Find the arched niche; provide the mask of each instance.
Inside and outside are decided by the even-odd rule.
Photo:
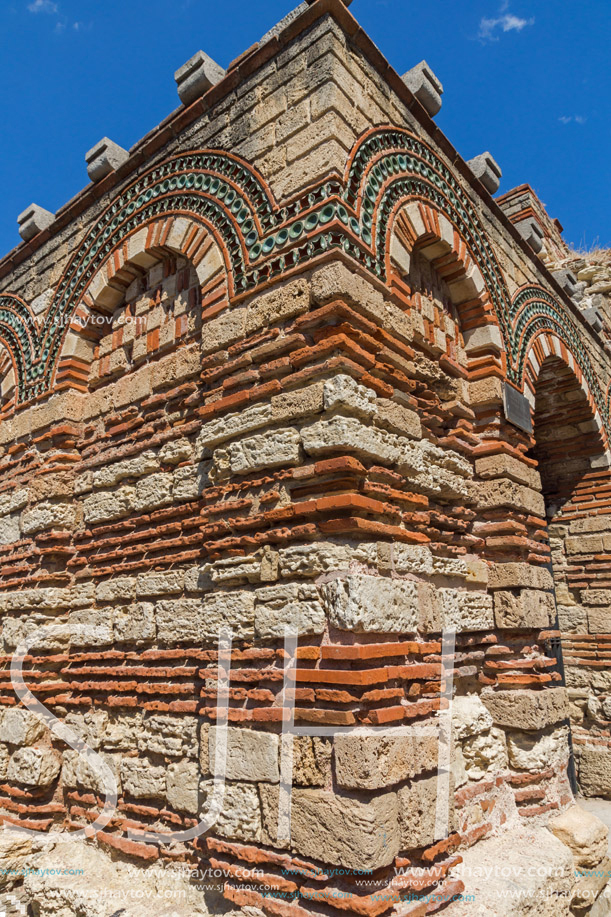
[[[128,237],[116,248],[93,278],[72,317],[64,341],[55,376],[55,390],[68,387],[85,391],[92,385],[111,379],[197,335],[201,327],[202,302],[224,303],[228,298],[227,268],[221,247],[207,228],[187,217],[174,216],[147,224]]]

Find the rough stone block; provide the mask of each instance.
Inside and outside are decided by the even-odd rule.
[[[18,749],[12,754],[8,764],[7,773],[8,781],[28,786],[47,787],[51,785],[57,777],[60,771],[61,765],[58,757],[51,748],[30,746]]]
[[[90,179],[94,182],[100,181],[113,171],[119,168],[129,157],[129,153],[117,144],[105,136],[93,147],[87,152],[85,158],[87,165],[87,172]]]
[[[28,242],[41,232],[49,227],[55,221],[55,215],[36,204],[32,204],[27,208],[18,216],[17,221],[19,225],[19,234],[24,241]]]
[[[462,758],[468,779],[479,781],[490,776],[495,776],[506,771],[508,767],[508,755],[505,734],[502,729],[494,727],[488,731],[466,738],[462,744]]]
[[[225,70],[214,61],[204,52],[200,50],[181,67],[175,73],[175,79],[179,96],[184,105],[189,105],[200,97],[225,76]]]
[[[236,443],[232,443],[229,447],[229,459],[231,473],[241,475],[266,468],[272,468],[297,464],[300,456],[300,435],[296,429],[269,431],[269,432]]]
[[[71,612],[69,618],[70,640],[74,646],[87,647],[104,646],[111,645],[113,641],[113,608],[103,609],[78,609]]]
[[[439,606],[434,588],[427,583],[356,574],[337,579],[321,586],[321,596],[331,624],[339,629],[357,632],[399,633],[413,633],[419,630],[428,632],[441,630]]]
[[[427,63],[423,60],[403,75],[402,80],[416,97],[432,118],[441,110],[442,102],[443,86]]]
[[[122,785],[125,792],[136,798],[164,799],[166,790],[166,768],[159,766],[155,766],[149,760],[133,758],[127,758],[121,761],[120,770]]]
[[[371,734],[337,735],[334,740],[335,771],[337,784],[348,789],[362,789],[371,790],[385,788],[412,778],[426,770],[434,770],[437,765],[438,738],[434,736],[415,732],[413,735],[388,735],[380,736]]]
[[[10,708],[5,710],[0,721],[0,742],[16,746],[27,746],[31,745],[44,735],[46,728],[44,723],[30,711],[22,708]]]
[[[552,593],[535,590],[526,589],[510,591],[501,590],[494,593],[494,613],[496,626],[503,629],[522,628],[546,628],[555,621],[555,605]]]
[[[169,805],[178,810],[194,815],[198,813],[199,797],[199,765],[195,762],[185,760],[168,765],[166,779],[166,796]]]
[[[507,748],[509,760],[512,767],[520,770],[531,771],[542,770],[549,767],[559,769],[565,765],[569,757],[568,736],[568,727],[561,727],[541,735],[525,732],[507,732]],[[519,719],[516,725],[521,725]]]
[[[284,639],[286,626],[290,628],[300,635],[321,634],[324,630],[326,622],[325,614],[317,588],[313,585],[288,583],[256,590],[255,621],[255,632],[261,639]]]
[[[484,592],[473,590],[455,589],[443,587],[439,589],[439,596],[442,604],[443,626],[453,628],[460,632],[490,630],[494,625],[493,603],[492,596]]]
[[[489,579],[489,585],[492,590],[502,589],[527,588],[552,591],[553,587],[553,580],[550,571],[543,567],[517,562],[494,564],[490,566]]]
[[[153,603],[134,603],[136,604],[118,606],[113,609],[113,632],[115,641],[120,642],[139,644],[151,643],[156,638],[155,612]]]
[[[577,867],[595,867],[606,857],[609,828],[596,816],[577,805],[572,805],[559,815],[550,819],[548,826],[550,831],[571,850]]]
[[[262,824],[260,800],[256,785],[248,783],[244,784],[238,783],[234,784],[225,783],[224,794],[219,817],[214,829],[215,833],[223,837],[234,838],[238,840],[260,842],[262,833]],[[201,782],[200,788],[205,795],[202,805],[204,811],[206,808],[208,798],[213,788],[213,780]]]
[[[571,271],[567,269],[552,271],[553,276],[564,291],[569,297],[573,297],[577,292],[577,279]]]
[[[501,168],[489,152],[485,152],[466,162],[473,173],[480,181],[490,194],[495,194],[498,190],[502,173]]]
[[[493,718],[489,711],[483,703],[480,696],[475,695],[458,696],[454,697],[452,705],[452,725],[455,738],[460,740],[489,731],[493,724]]]
[[[252,782],[262,782],[277,783],[279,779],[278,755],[279,739],[277,735],[260,731],[236,727],[228,727],[227,743],[226,775],[229,780]],[[209,758],[211,767],[214,767],[216,749],[220,731],[216,726],[209,729]]]
[[[397,798],[396,793],[387,793],[373,797],[366,802],[317,789],[295,789],[292,795],[291,846],[301,855],[319,859],[323,850],[325,862],[356,870],[374,870],[390,864],[399,851],[401,843],[399,828]]]
[[[533,217],[528,218],[514,223],[516,228],[522,237],[531,247],[535,253],[541,252],[544,245],[544,232],[538,221]]]
[[[407,850],[428,845],[442,838],[436,837],[435,828],[438,788],[443,791],[444,781],[438,781],[437,773],[433,776],[416,780],[401,788],[398,792],[399,823],[401,835],[401,847]],[[451,830],[454,820],[453,789],[450,785],[449,813]]]
[[[559,687],[536,691],[510,690],[494,691],[484,690],[480,698],[491,714],[495,724],[505,727],[514,727],[519,724],[521,730],[538,731],[568,718],[568,696],[565,688]]]
[[[581,792],[586,796],[601,797],[611,800],[611,750],[603,746],[592,746],[586,745],[580,747],[578,751],[578,781]]]

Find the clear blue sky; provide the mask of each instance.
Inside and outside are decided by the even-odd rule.
[[[351,10],[399,74],[425,57],[445,86],[444,105],[436,121],[466,160],[488,148],[503,167],[502,191],[528,181],[565,228],[566,239],[575,246],[609,245],[611,135],[609,128],[611,0],[418,0],[354,0]],[[286,14],[298,0],[221,0],[4,0],[0,5],[0,113],[4,136],[0,149],[0,256],[19,242],[15,217],[33,201],[54,212],[87,183],[83,154],[104,135],[129,148],[179,104],[172,73],[200,47],[225,66]]]

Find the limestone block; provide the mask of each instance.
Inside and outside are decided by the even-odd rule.
[[[485,152],[472,159],[467,163],[475,176],[479,179],[486,189],[491,194],[495,194],[498,190],[502,173],[499,165],[489,152]]]
[[[266,468],[272,468],[297,464],[300,456],[300,435],[296,429],[287,429],[267,432],[239,442],[233,443],[229,446],[229,457],[231,473],[241,475]]]
[[[518,510],[545,518],[545,504],[543,496],[540,492],[511,480],[500,478],[494,480],[481,482],[478,486],[477,491],[478,503],[481,509],[507,508],[511,510]]]
[[[209,577],[211,583],[222,585],[235,585],[243,583],[275,582],[278,578],[278,552],[273,550],[269,546],[265,547],[250,555],[225,558],[204,565],[202,569],[204,576]]]
[[[23,873],[23,869],[32,850],[32,839],[12,830],[4,826],[0,831],[0,889],[13,887],[13,881],[19,881]]]
[[[164,799],[166,787],[166,771],[165,767],[155,766],[145,759],[133,758],[126,758],[121,762],[120,769],[121,780],[124,792],[136,798]]]
[[[99,708],[82,713],[73,711],[67,714],[64,719],[65,724],[89,745],[96,750],[101,746],[103,736],[107,726],[109,718],[107,712]]]
[[[189,105],[200,97],[225,76],[225,70],[221,67],[204,52],[200,50],[176,71],[174,76],[181,101],[184,105]]]
[[[438,790],[438,778],[436,774],[429,777],[413,781],[400,789],[398,795],[399,822],[401,834],[401,848],[407,850],[428,845],[441,838],[436,837],[435,825]],[[454,822],[454,811],[453,790],[450,785],[449,813],[450,817],[450,830]],[[443,791],[443,782],[439,782],[439,790]]]
[[[562,632],[585,633],[588,629],[588,621],[586,609],[578,605],[565,605],[557,604],[558,620],[558,627]]]
[[[227,727],[227,745],[226,776],[228,780],[277,783],[279,779],[278,755],[279,739],[277,735],[256,730],[236,727]],[[209,758],[211,766],[214,767],[216,750],[220,730],[214,726],[209,729]]]
[[[181,643],[198,642],[201,636],[202,624],[202,602],[198,599],[180,599],[176,600],[163,600],[157,603],[155,610],[156,626],[158,639],[161,644],[177,645]]]
[[[611,606],[605,607],[587,608],[587,629],[590,634],[606,634],[611,633]]]
[[[43,502],[31,509],[23,512],[21,516],[21,528],[25,534],[30,535],[49,529],[68,529],[75,523],[75,509],[72,505],[58,503],[54,504]]]
[[[577,805],[572,805],[560,814],[550,819],[548,827],[551,832],[571,850],[577,867],[595,868],[607,855],[607,844],[609,829],[599,818]]]
[[[513,456],[502,454],[498,454],[476,459],[475,466],[476,474],[484,479],[508,478],[518,483],[523,484],[534,490],[541,490],[541,479],[539,473]]]
[[[475,735],[464,740],[462,744],[462,750],[467,776],[472,780],[481,780],[490,775],[497,775],[507,770],[508,766],[508,758],[505,734],[502,729],[494,727],[488,731]]]
[[[324,573],[333,572],[347,568],[350,560],[350,548],[346,545],[324,542],[316,542],[311,544],[281,547],[279,551],[279,569],[282,576],[293,576],[316,577]]]
[[[366,802],[319,789],[294,789],[292,794],[291,845],[301,855],[319,859],[323,850],[325,862],[354,870],[373,870],[390,864],[399,851],[401,843],[399,827],[397,797],[395,793],[387,793],[372,797]]]
[[[324,407],[323,384],[318,382],[299,389],[287,391],[272,397],[271,402],[273,423],[294,423],[298,420],[311,417],[322,412]]]
[[[219,592],[203,597],[202,604],[201,635],[208,637],[217,637],[222,627],[229,627],[232,631],[235,639],[252,637],[254,632],[255,604],[255,593],[243,590],[232,592]]]
[[[113,641],[113,611],[112,607],[101,609],[78,609],[70,613],[69,620],[70,640],[73,646],[90,647],[111,645]]]
[[[325,381],[323,392],[325,411],[339,410],[365,417],[372,417],[376,412],[377,395],[374,391],[358,383],[350,376],[343,374],[339,374]]]
[[[516,769],[533,771],[551,767],[558,768],[566,762],[569,753],[568,742],[568,728],[563,726],[539,736],[526,732],[507,731],[507,746],[510,765]]]
[[[412,778],[426,770],[436,769],[438,741],[437,737],[425,734],[402,735],[394,736],[390,733],[382,736],[370,734],[337,735],[334,740],[335,772],[337,785],[349,789],[364,789],[371,790],[385,788]]]
[[[211,421],[203,425],[197,438],[195,446],[196,455],[203,457],[213,448],[221,443],[231,440],[262,427],[272,420],[272,406],[268,403],[249,406],[242,411],[225,415],[220,419]]]
[[[100,181],[113,171],[119,168],[129,157],[129,153],[109,138],[105,137],[86,153],[85,158],[87,165],[87,172],[90,179],[94,182]]]
[[[551,591],[553,587],[553,580],[551,574],[547,568],[517,562],[494,564],[490,566],[489,577],[489,585],[492,590],[500,589],[523,588],[539,589]]]
[[[42,747],[30,746],[17,749],[10,757],[7,770],[7,780],[12,783],[16,783],[31,786],[46,787],[51,785],[57,777],[60,771],[61,765],[58,757],[50,747]]]
[[[491,714],[495,724],[504,727],[512,727],[519,723],[521,730],[538,731],[568,718],[568,697],[565,687],[556,687],[538,691],[528,690],[505,690],[497,691],[483,690],[480,696],[482,701]]]
[[[378,399],[375,415],[375,422],[377,426],[383,426],[398,434],[407,436],[420,440],[422,433],[422,425],[417,413],[409,409],[403,405],[386,399]]]
[[[555,621],[555,605],[552,593],[535,590],[525,589],[510,591],[501,590],[494,593],[494,612],[496,627],[501,628],[546,628]]]
[[[602,797],[607,799],[611,799],[611,750],[603,746],[592,746],[586,745],[580,747],[578,753],[578,781],[581,792],[586,796]]]
[[[365,425],[356,418],[337,416],[329,420],[319,421],[302,429],[301,433],[304,450],[308,455],[315,456],[349,451],[384,464],[392,464],[399,460],[401,451],[397,444],[395,435]]]
[[[133,643],[138,645],[153,642],[156,636],[155,613],[154,605],[150,603],[133,603],[135,604],[118,606],[113,609],[113,626],[114,640],[118,642]]]
[[[128,515],[134,506],[136,493],[135,488],[130,486],[124,486],[113,492],[101,492],[92,494],[83,500],[84,520],[89,523],[97,523],[110,521]]]
[[[45,723],[28,710],[20,707],[5,709],[0,721],[0,742],[16,746],[27,746],[31,745],[43,736],[46,730]]]
[[[67,749],[63,755],[63,764],[61,778],[63,785],[69,787],[78,787],[102,795],[115,789],[112,785],[105,786],[105,774],[96,769],[86,757],[71,749]],[[121,783],[119,770],[122,756],[102,753],[101,757],[109,768],[114,778],[118,792],[121,793]]]
[[[140,751],[168,757],[197,757],[198,747],[198,722],[196,717],[179,714],[152,714],[144,717],[135,742],[132,745],[132,749],[136,744]]]
[[[452,725],[455,738],[459,740],[489,731],[493,724],[493,719],[490,713],[483,703],[479,695],[457,696],[453,698],[452,707]]]
[[[462,863],[450,871],[452,876],[464,880],[465,888],[461,899],[453,902],[443,911],[444,917],[536,917],[570,917],[571,894],[574,883],[574,868],[570,850],[543,827],[520,826],[500,832],[497,836],[479,841],[471,847],[461,851]]]
[[[105,603],[117,601],[125,602],[136,597],[136,577],[118,577],[113,579],[98,583],[95,594],[96,600],[100,603]]]
[[[427,583],[356,574],[334,580],[321,586],[323,603],[331,624],[339,629],[357,632],[399,633],[413,633],[419,630],[429,631],[441,631],[439,609],[435,590]]]
[[[27,505],[29,497],[29,492],[26,488],[19,490],[14,490],[9,493],[6,493],[0,496],[0,516],[4,516],[22,509]]]
[[[20,540],[21,536],[20,517],[17,515],[9,515],[0,519],[0,545],[8,545]]]
[[[171,441],[164,444],[160,450],[158,456],[160,462],[164,464],[176,465],[181,462],[189,461],[193,458],[194,451],[193,447],[189,441],[185,437],[180,439]]]
[[[180,570],[171,570],[167,571],[157,571],[140,574],[136,580],[136,593],[138,597],[145,597],[178,594],[182,592],[184,584],[184,572]]]
[[[262,639],[283,639],[286,627],[301,635],[322,634],[326,623],[325,613],[316,586],[306,584],[287,583],[256,590],[255,619],[255,634]]]
[[[407,574],[430,576],[434,574],[434,558],[429,548],[425,546],[415,546],[397,543],[380,542],[377,546],[377,561],[380,569],[386,571],[403,576]]]
[[[585,912],[591,917],[596,913],[592,906],[593,902],[598,902],[599,896],[609,881],[611,858],[607,856],[597,864],[597,868],[593,870],[589,868],[579,868],[575,869],[576,881],[571,902],[571,908],[574,913],[584,913],[584,909],[589,909]],[[611,912],[611,903],[608,899],[599,903],[599,913],[607,917]]]
[[[154,452],[148,450],[133,458],[117,462],[104,466],[93,473],[93,488],[106,488],[113,487],[129,478],[140,478],[153,473],[159,469],[159,462]]]
[[[152,474],[139,481],[136,487],[136,493],[133,502],[133,507],[135,511],[140,512],[153,509],[170,504],[173,499],[173,477],[171,473],[163,473]]]
[[[254,297],[249,304],[245,331],[249,333],[278,321],[296,317],[307,312],[310,304],[310,295],[309,284],[305,278],[297,278],[297,279],[275,285],[271,291]]]
[[[572,534],[607,531],[611,531],[611,515],[599,514],[601,515],[593,515],[580,518],[571,521],[570,526],[570,530]]]
[[[249,783],[230,783],[226,782],[220,815],[213,831],[222,837],[234,838],[238,840],[261,842],[262,826],[260,800],[256,785]],[[208,798],[213,788],[213,780],[201,781],[200,788],[204,795],[202,808],[205,812]]]
[[[443,626],[454,628],[459,632],[490,630],[494,625],[493,602],[492,596],[484,592],[446,588],[439,588],[439,596],[442,604]]]
[[[210,484],[209,474],[211,467],[211,462],[201,462],[196,465],[180,467],[173,473],[173,497],[175,502],[196,500],[200,497],[204,490]]]
[[[603,606],[611,606],[611,590],[605,589],[586,589],[581,592],[581,598],[584,605]]]
[[[441,108],[442,102],[443,86],[425,60],[422,61],[403,75],[402,80],[426,110],[430,117],[436,115]]]
[[[22,239],[27,242],[34,238],[41,232],[48,228],[55,221],[55,215],[49,211],[34,203],[19,214],[17,221],[19,225],[19,233]]]
[[[197,815],[199,802],[199,766],[197,762],[187,761],[179,761],[169,765],[166,777],[166,796],[169,805],[177,810],[186,812],[193,815]]]
[[[294,786],[325,786],[330,782],[331,776],[332,744],[331,740],[318,737],[302,736],[294,736],[293,741],[293,768],[292,777]]]

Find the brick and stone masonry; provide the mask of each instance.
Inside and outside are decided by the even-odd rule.
[[[2,864],[53,864],[66,834],[95,822],[105,802],[97,771],[17,700],[9,669],[16,646],[39,631],[24,663],[25,680],[32,693],[101,755],[118,781],[118,810],[92,841],[65,845],[64,865],[85,864],[85,879],[3,878],[43,916],[113,914],[86,904],[91,886],[162,882],[181,865],[222,877],[191,885],[176,915],[236,912],[281,917],[360,915],[606,914],[607,850],[604,827],[574,805],[570,748],[583,793],[611,796],[611,479],[608,460],[610,359],[605,335],[582,309],[557,261],[568,257],[560,232],[526,185],[496,203],[408,88],[339,0],[319,0],[303,6],[223,72],[204,54],[178,71],[182,105],[128,153],[106,139],[91,153],[93,182],[54,216],[35,208],[21,215],[25,242],[0,261],[0,614],[2,621],[0,807],[3,822],[55,835],[56,848],[5,832],[0,841]],[[226,793],[217,824],[195,840],[156,844],[145,833],[184,831],[196,825],[212,794],[218,726],[219,633],[232,629]],[[291,841],[278,840],[286,626],[299,634],[291,697],[296,727],[354,727],[349,734],[293,738]],[[435,818],[439,740],[432,731],[447,705],[452,684],[451,800],[448,830],[440,837]],[[515,884],[499,875],[480,885],[466,865],[515,865]],[[537,908],[500,897],[517,883],[525,894],[541,895]],[[454,655],[443,654],[443,631],[456,631]]]

